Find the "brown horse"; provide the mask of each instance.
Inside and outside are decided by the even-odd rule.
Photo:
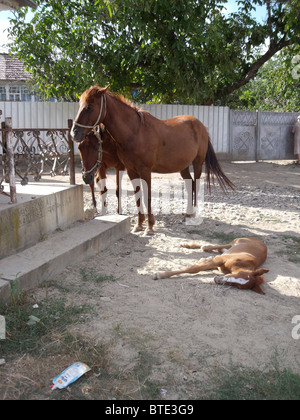
[[[193,204],[197,207],[197,191],[198,181],[201,176],[203,164],[205,161],[208,187],[210,188],[211,178],[214,174],[224,190],[228,186],[233,189],[233,185],[223,172],[218,162],[206,128],[197,118],[187,115],[180,116],[165,120],[159,120],[147,112],[140,110],[124,98],[108,92],[108,87],[102,88],[94,86],[84,92],[80,98],[79,110],[76,117],[71,131],[74,141],[81,142],[87,130],[95,127],[100,123],[104,124],[109,133],[116,142],[118,155],[126,167],[130,179],[141,179],[146,181],[148,194],[147,200],[148,222],[146,233],[153,233],[154,217],[151,211],[151,172],[166,173],[180,172],[184,179],[190,179],[189,166],[192,162],[194,170],[194,178],[192,185]],[[146,216],[139,210],[137,223],[135,230],[141,230]]]
[[[124,171],[125,167],[118,157],[115,145],[111,137],[105,129],[100,128],[99,134],[91,131],[86,134],[83,141],[78,145],[79,153],[81,158],[83,171],[82,172],[82,177],[85,183],[89,184],[91,191],[93,204],[96,209],[95,189],[95,185],[94,181],[96,180],[96,183],[99,187],[100,195],[102,199],[102,209],[107,206],[106,197],[107,190],[106,185],[106,173],[109,168],[116,168],[116,193],[118,205],[117,206],[117,212],[120,213],[119,191],[120,171]]]
[[[190,244],[183,244],[182,247],[193,249],[202,248],[202,250],[210,252],[215,250],[221,254],[214,257],[202,258],[194,264],[188,267],[174,271],[168,271],[156,273],[153,277],[154,280],[167,278],[185,273],[194,274],[203,271],[217,269],[226,275],[217,275],[214,279],[215,283],[220,284],[225,284],[237,287],[241,289],[251,289],[256,292],[261,294],[265,294],[260,286],[264,281],[263,275],[270,270],[259,267],[266,261],[267,255],[267,247],[263,241],[255,237],[251,238],[238,238],[227,244],[223,245],[214,245],[202,246],[194,243]]]
[[[120,172],[125,170],[125,167],[117,155],[117,148],[112,138],[101,123],[100,132],[91,131],[86,134],[83,141],[78,146],[82,164],[82,177],[85,183],[89,184],[91,191],[93,204],[96,209],[95,188],[95,181],[99,188],[101,199],[102,197],[102,210],[107,206],[106,197],[107,190],[106,185],[106,173],[109,168],[116,168],[116,193],[118,205],[117,208],[117,212],[120,213],[120,199],[119,195],[120,189]],[[188,174],[191,179],[189,170]]]

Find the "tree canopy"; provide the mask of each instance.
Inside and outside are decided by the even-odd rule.
[[[300,44],[300,0],[277,1],[269,0],[237,0],[240,9],[234,13],[224,13],[227,1],[203,0],[37,0],[38,7],[32,19],[28,22],[26,8],[19,10],[11,21],[10,36],[12,40],[11,49],[26,65],[32,74],[35,85],[48,96],[74,99],[92,84],[111,85],[111,90],[120,92],[140,102],[154,101],[159,102],[197,104],[223,104],[231,94],[254,78],[263,64],[284,48],[296,51]],[[266,19],[258,22],[251,13],[257,5],[266,7]]]

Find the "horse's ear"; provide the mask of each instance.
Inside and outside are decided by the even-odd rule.
[[[106,93],[110,86],[109,84],[108,86],[101,88],[99,88],[99,93],[102,95]]]
[[[254,276],[260,276],[269,272],[269,271],[270,270],[266,269],[261,268],[261,269],[256,270],[253,272]]]

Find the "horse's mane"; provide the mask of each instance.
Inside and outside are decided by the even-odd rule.
[[[107,92],[108,95],[129,107],[136,111],[142,122],[144,122],[144,116],[147,112],[143,110],[144,109],[138,107],[129,100],[123,96],[123,95],[111,92]],[[92,99],[93,97],[99,93],[99,89],[102,89],[98,86],[92,86],[84,92],[81,96],[81,101],[84,102],[89,103]]]
[[[144,111],[141,107],[138,107],[128,99],[123,96],[123,95],[111,92],[108,92],[108,94],[112,97],[116,99],[120,102],[131,108],[136,111],[142,122],[144,122],[144,115],[148,112]]]

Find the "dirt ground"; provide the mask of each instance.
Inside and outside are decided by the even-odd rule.
[[[143,382],[138,385],[139,391],[149,383],[159,384],[168,399],[183,399],[198,398],[200,388],[205,388],[211,369],[230,369],[231,365],[264,370],[275,356],[279,367],[300,374],[300,329],[295,322],[295,316],[300,314],[300,169],[290,163],[225,163],[221,164],[225,173],[236,184],[236,190],[225,195],[219,187],[213,187],[211,197],[205,190],[203,206],[194,224],[185,224],[182,220],[185,202],[182,198],[183,183],[179,174],[161,176],[153,173],[153,189],[156,193],[154,213],[156,217],[155,236],[144,237],[142,233],[128,235],[90,260],[67,268],[47,289],[47,296],[59,296],[63,289],[68,291],[66,298],[68,302],[87,307],[84,323],[76,321],[69,330],[80,334],[96,345],[103,344],[109,347],[110,360],[118,374],[118,385],[103,394],[102,398],[137,398],[136,390],[120,393],[122,379],[136,383],[138,369],[145,369]],[[158,271],[180,268],[208,255],[198,250],[185,249],[180,246],[182,242],[196,241],[203,244],[225,243],[235,238],[257,236],[264,240],[268,248],[268,257],[264,267],[271,271],[265,275],[264,295],[215,284],[213,280],[215,273],[207,271],[193,275],[186,274],[169,279],[154,281],[151,276]],[[111,172],[108,178],[108,213],[115,213],[116,203],[114,196],[115,177]],[[124,197],[123,212],[132,216],[132,227],[136,219],[132,191]],[[37,301],[45,296],[45,289],[37,289],[31,294]],[[91,207],[90,193],[85,186],[84,195],[86,208]],[[92,280],[100,274],[106,279],[100,283]],[[169,190],[170,200],[162,200]],[[102,206],[98,197],[98,210]]]

